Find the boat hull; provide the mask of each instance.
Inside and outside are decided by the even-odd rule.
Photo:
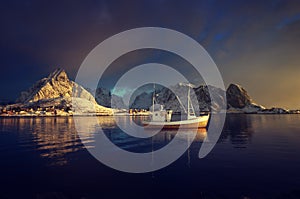
[[[144,128],[148,129],[150,128],[154,128],[171,129],[175,129],[182,128],[186,129],[197,128],[206,128],[208,124],[209,119],[209,115],[204,115],[206,116],[200,116],[196,118],[187,120],[180,121],[162,122],[144,121],[143,122]]]

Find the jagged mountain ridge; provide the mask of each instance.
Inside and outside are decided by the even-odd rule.
[[[251,98],[245,89],[239,85],[235,84],[231,84],[226,91],[226,92],[221,89],[212,86],[202,85],[194,89],[195,94],[197,99],[192,97],[193,104],[197,104],[198,101],[199,106],[194,106],[195,109],[203,111],[219,111],[221,106],[226,105],[229,112],[256,112],[264,109],[264,107],[256,104]],[[163,88],[163,89],[156,91],[157,98],[156,96],[157,103],[164,105],[166,109],[171,109],[175,112],[182,112],[182,107],[177,99],[175,95],[171,90],[167,88]],[[131,108],[144,109],[148,109],[152,104],[152,100],[153,92],[145,92],[133,99],[132,101]],[[180,100],[185,108],[187,103],[186,100],[187,92],[187,88],[177,85],[172,87],[179,95]],[[210,95],[208,90],[210,90],[213,97],[215,103],[212,104]],[[225,94],[227,99],[227,104],[225,104]]]
[[[239,85],[235,84],[230,84],[226,92],[228,108],[229,113],[230,112],[241,112],[252,113],[264,110],[266,108],[262,106],[257,104],[256,104],[245,89]]]
[[[105,114],[112,114],[112,109],[101,106],[97,103],[93,95],[81,86],[74,82],[69,79],[66,72],[62,69],[58,69],[53,72],[47,77],[40,80],[36,83],[30,88],[26,91],[22,92],[20,96],[16,101],[18,103],[24,106],[29,107],[58,107],[62,108],[69,107],[73,107],[74,111],[82,113],[90,113],[95,112]]]
[[[102,87],[99,87],[95,90],[90,90],[92,94],[96,95],[95,96],[95,99],[97,103],[103,106],[110,108],[125,109],[126,107],[122,98],[121,97],[111,93],[111,91],[107,89]]]
[[[18,103],[22,103],[24,104],[32,102],[36,102],[40,100],[46,100],[58,98],[67,98],[71,97],[73,92],[73,97],[85,98],[86,99],[94,103],[95,101],[94,97],[87,91],[81,86],[70,80],[69,79],[66,73],[63,69],[58,69],[53,72],[46,78],[41,79],[28,90],[24,92],[22,92],[20,96],[16,101]]]
[[[108,108],[113,104],[112,108],[124,108],[125,106],[121,97],[114,95],[108,90],[104,88],[98,88],[95,92],[96,98],[87,90],[69,79],[66,73],[63,69],[57,69],[47,77],[40,80],[29,89],[21,94],[17,100],[18,106],[27,107],[57,107],[62,109],[69,108],[75,105],[78,109],[77,111],[90,113],[94,111],[105,115],[112,114],[112,109]],[[224,95],[227,95],[227,104],[228,112],[233,113],[275,113],[288,112],[280,109],[266,109],[262,106],[256,104],[245,89],[239,85],[235,84],[230,84],[226,92],[216,87],[203,85],[194,89],[197,99],[192,98],[192,101],[198,102],[199,106],[194,108],[197,110],[206,111],[216,111],[220,110],[220,106],[225,103]],[[167,109],[171,109],[175,112],[179,112],[182,111],[182,107],[173,92],[166,88],[161,88],[156,91],[157,97],[157,103],[163,104]],[[142,109],[148,109],[152,104],[152,99],[153,93],[149,92],[144,92],[131,100],[131,108]],[[187,90],[176,84],[173,88],[178,92],[183,105],[186,104],[186,95]],[[212,105],[208,90],[211,90],[215,103]],[[72,100],[72,96],[76,100]]]
[[[194,96],[191,91],[191,100],[194,105],[195,111],[199,113],[201,109],[201,111],[208,111],[213,110],[218,111],[225,102],[225,92],[218,88],[211,86],[206,86],[202,85],[194,89]],[[156,98],[156,103],[164,105],[166,109],[170,109],[176,112],[181,112],[187,110],[187,98],[188,88],[178,84],[170,87],[173,91],[165,87],[155,92]],[[133,99],[130,107],[138,109],[144,108],[142,109],[148,109],[152,104],[152,100],[153,92],[145,92]],[[214,104],[211,104],[210,96],[209,93],[209,89],[212,91],[215,102]],[[180,103],[176,96],[177,95],[180,99]],[[195,106],[197,103],[197,101],[199,106]],[[176,95],[173,92],[176,92]]]
[[[228,105],[229,107],[238,108],[243,108],[248,105],[249,105],[254,102],[253,101],[249,95],[246,90],[239,85],[235,84],[230,84],[228,88],[226,93]]]

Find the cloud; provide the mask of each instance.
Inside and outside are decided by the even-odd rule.
[[[5,1],[0,8],[0,23],[1,27],[0,38],[0,52],[3,56],[0,63],[3,74],[13,74],[13,81],[19,81],[19,84],[6,84],[12,79],[10,75],[5,75],[0,81],[0,91],[13,98],[17,96],[19,92],[59,66],[65,68],[73,80],[80,65],[88,53],[97,45],[110,36],[131,28],[150,26],[158,26],[177,30],[186,34],[197,40],[206,49],[217,64],[227,83],[237,82],[251,89],[251,94],[263,101],[266,105],[271,104],[275,94],[266,92],[260,92],[261,88],[266,91],[270,85],[266,86],[259,81],[255,80],[256,74],[264,75],[265,82],[273,81],[273,75],[277,75],[278,71],[284,70],[289,72],[284,74],[286,90],[282,90],[282,96],[290,96],[291,89],[296,80],[289,83],[289,74],[300,74],[299,61],[298,57],[300,38],[300,1],[260,1],[256,0],[234,1],[214,1],[176,2],[168,0],[162,1],[136,1],[129,3],[125,1],[116,2],[112,1],[77,1],[71,2],[62,0],[58,3],[50,2],[14,3]],[[143,54],[134,53],[113,63],[102,82],[105,87],[112,88],[115,81],[133,66],[153,61],[170,65],[180,70],[186,74],[193,74],[188,65],[182,61],[160,52],[152,52]],[[291,104],[296,105],[288,97],[285,101],[287,105]],[[23,71],[18,74],[14,71]],[[116,92],[122,94],[121,90]]]
[[[119,88],[114,87],[111,91],[111,93],[118,96],[123,97],[128,93],[134,91],[130,88],[125,87]]]
[[[277,29],[281,29],[287,26],[296,22],[300,21],[300,13],[295,15],[294,15],[290,17],[286,17],[280,21],[276,27]]]

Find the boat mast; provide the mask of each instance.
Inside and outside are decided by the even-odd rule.
[[[187,119],[191,119],[191,118],[195,117],[195,113],[190,97],[190,89],[196,87],[193,84],[189,83],[180,83],[179,85],[183,86],[187,86],[188,88],[187,104]]]
[[[188,108],[187,115],[188,113],[188,118],[189,120],[190,112],[190,88],[188,85],[188,99],[187,100]]]
[[[152,100],[152,112],[154,112],[154,102],[155,98],[154,100],[155,96],[155,82],[153,86],[154,88]]]
[[[175,94],[176,97],[181,106],[186,114],[187,114],[187,109],[186,111],[185,107],[182,103],[179,97]]]

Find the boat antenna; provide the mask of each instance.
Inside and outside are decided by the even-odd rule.
[[[153,87],[154,89],[152,99],[152,112],[154,112],[154,108],[155,94],[155,84],[154,82]]]

